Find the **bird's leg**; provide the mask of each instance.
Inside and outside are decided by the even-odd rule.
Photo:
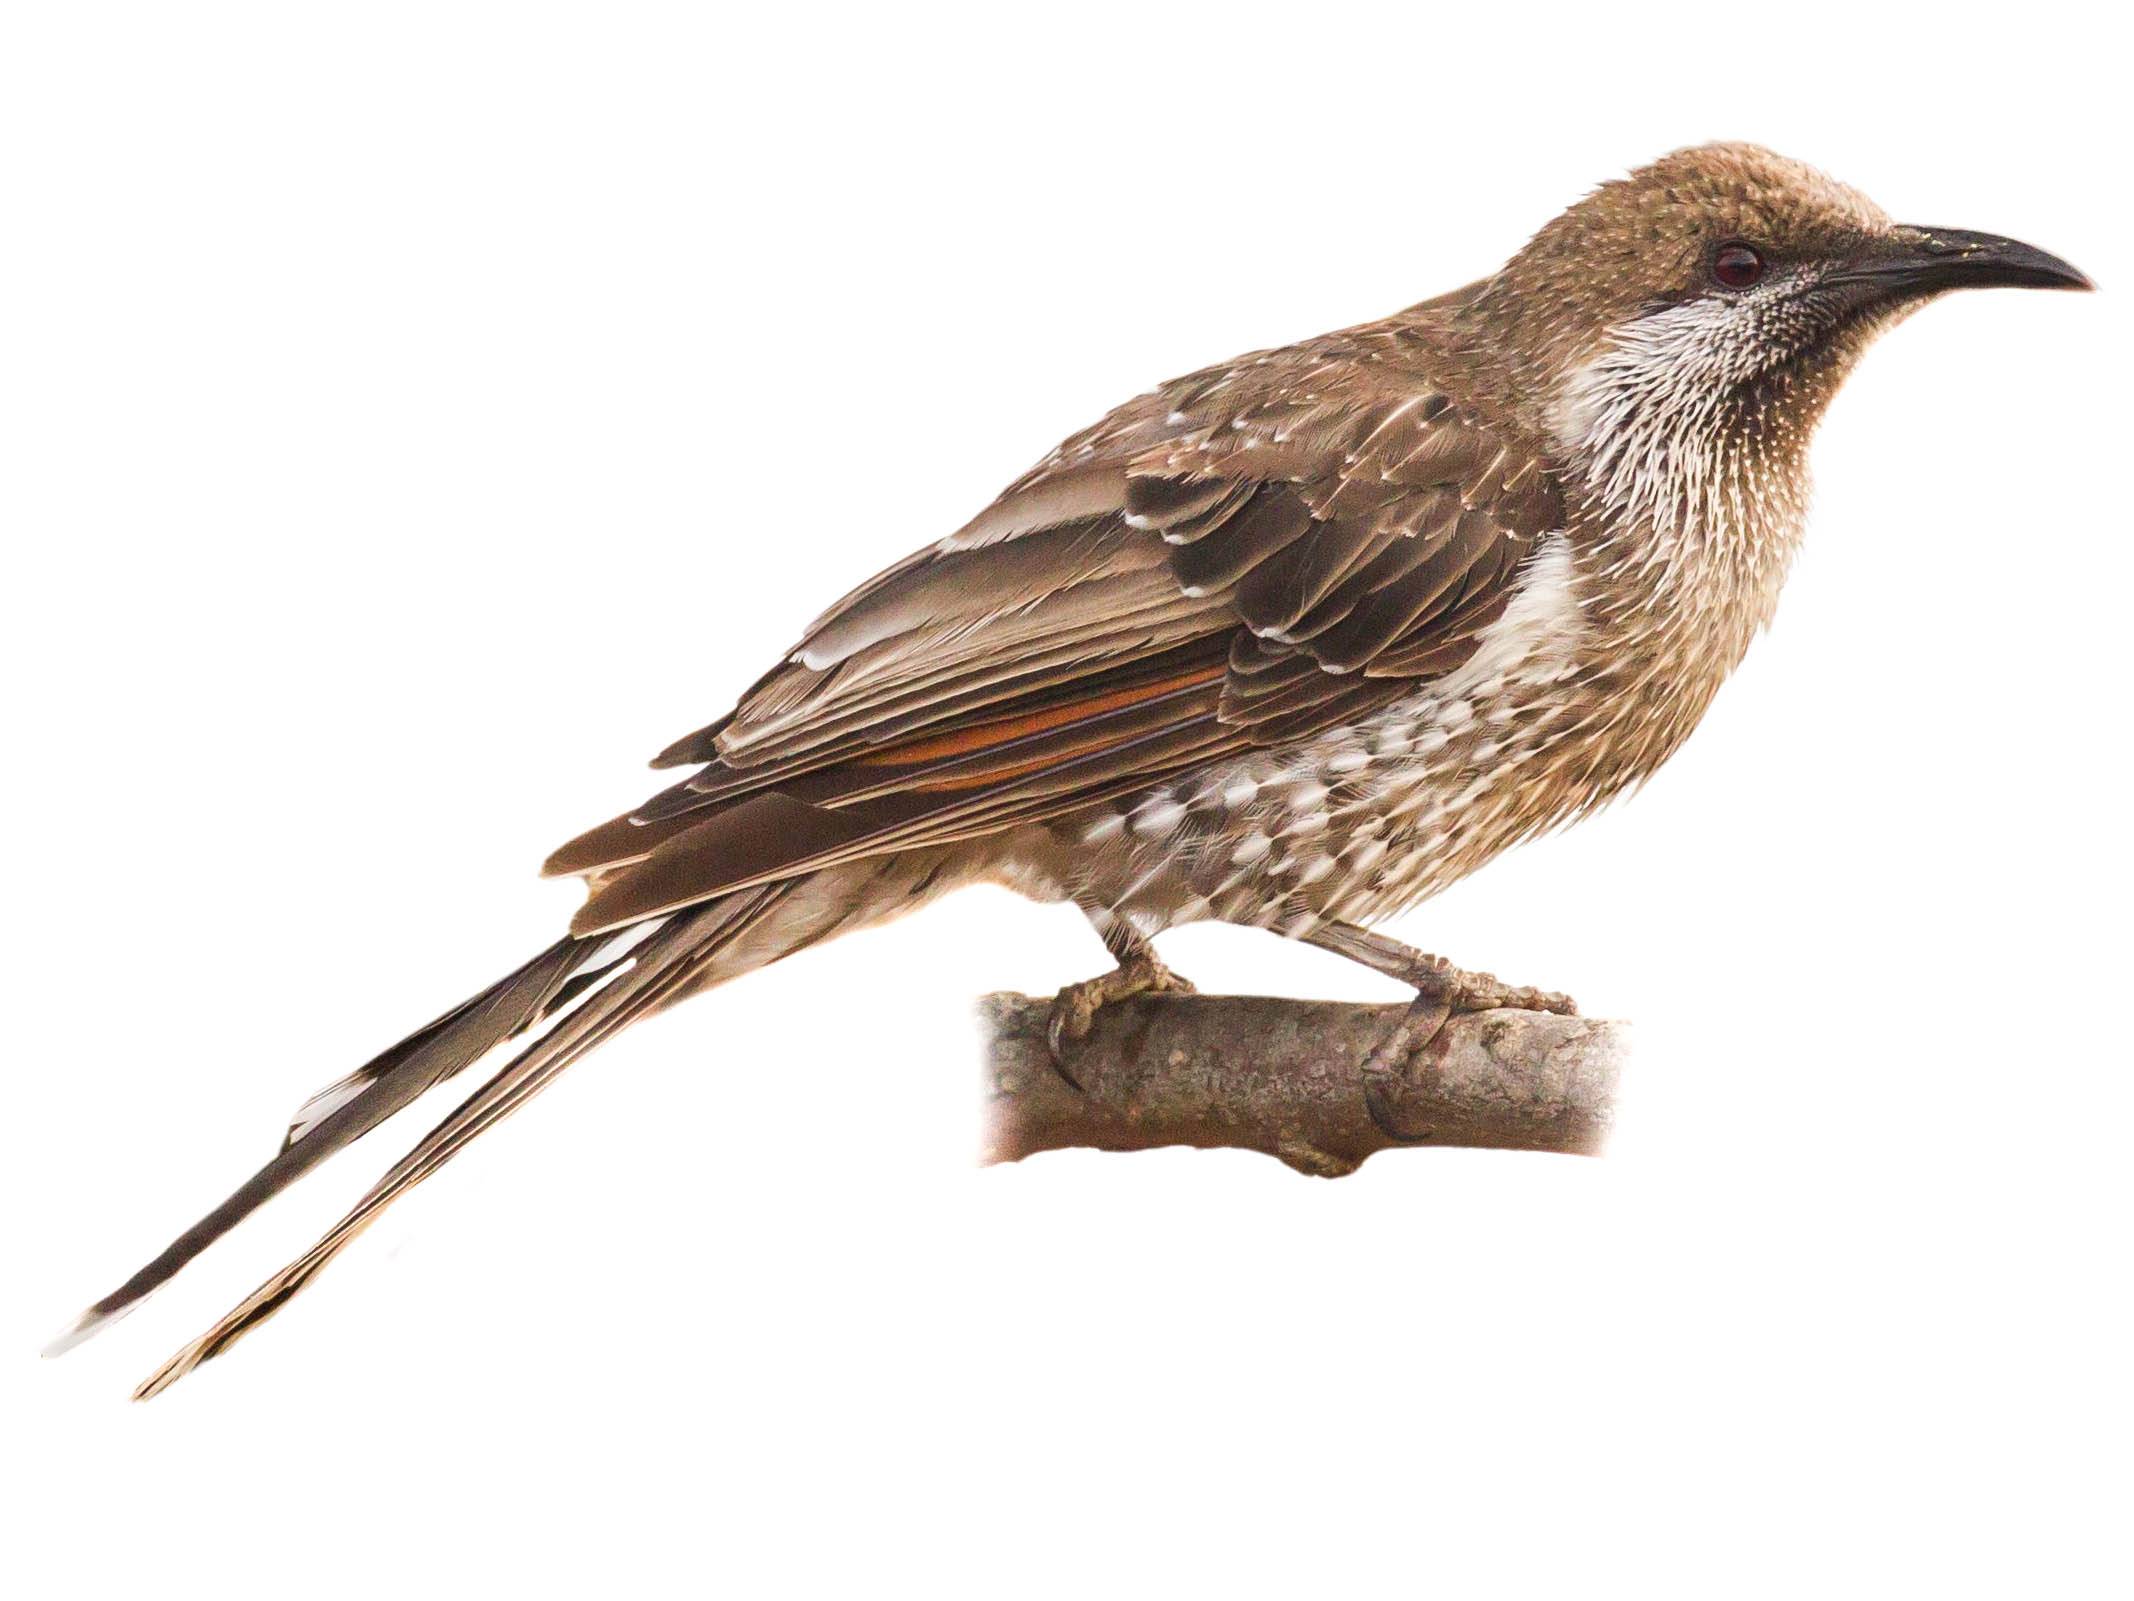
[[[1066,1043],[1087,1037],[1098,1012],[1107,1004],[1146,993],[1191,993],[1195,986],[1166,967],[1150,942],[1121,918],[1109,924],[1102,936],[1118,965],[1108,973],[1060,989],[1053,1003],[1047,1033],[1050,1056],[1056,1071],[1073,1088],[1083,1093],[1083,1087],[1066,1065]]]
[[[1430,1042],[1453,1014],[1503,1008],[1576,1015],[1576,1007],[1568,995],[1504,983],[1491,974],[1465,972],[1445,960],[1350,923],[1322,923],[1304,936],[1307,941],[1416,988],[1416,999],[1390,1032],[1372,1051],[1360,1069],[1367,1111],[1381,1131],[1398,1143],[1421,1143],[1429,1135],[1402,1130],[1392,1114],[1408,1085],[1404,1070],[1415,1048]]]

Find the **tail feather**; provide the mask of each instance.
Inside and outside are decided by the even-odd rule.
[[[203,1335],[173,1355],[135,1391],[135,1399],[147,1399],[223,1351],[254,1326],[271,1316],[401,1195],[438,1170],[471,1141],[529,1100],[578,1058],[635,1021],[689,990],[732,939],[787,893],[790,886],[778,884],[702,906],[666,920],[549,1031],[530,1044],[437,1126],[308,1251],[276,1273]]]
[[[332,1153],[347,1146],[431,1088],[458,1073],[500,1043],[526,1030],[552,1011],[574,976],[598,967],[616,943],[565,939],[304,1102],[296,1114],[280,1151],[255,1174],[120,1287],[86,1310],[44,1353],[50,1357],[73,1347],[128,1312],[247,1216]]]
[[[690,994],[740,976],[821,941],[903,913],[983,872],[983,862],[934,849],[868,859],[734,892],[634,924],[605,936],[567,938],[359,1070],[314,1095],[297,1112],[283,1150],[247,1183],[111,1296],[98,1303],[47,1352],[61,1351],[127,1311],[245,1216],[313,1165],[507,1040],[530,1035],[519,1051],[399,1162],[310,1250],[270,1278],[205,1334],[172,1357],[135,1392],[144,1400],[220,1352],[288,1301],[391,1202],[444,1165],[465,1145],[528,1100],[579,1057],[638,1020]]]

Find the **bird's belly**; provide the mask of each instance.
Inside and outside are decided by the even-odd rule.
[[[1374,921],[1431,895],[1514,843],[1591,804],[1576,774],[1592,757],[1579,751],[1580,703],[1566,686],[1521,684],[1482,694],[1417,693],[1335,733],[1213,764],[1051,826],[1047,867],[1061,894],[1079,903],[1101,927],[1123,918],[1145,935],[1184,922],[1213,919],[1301,935],[1323,921]]]

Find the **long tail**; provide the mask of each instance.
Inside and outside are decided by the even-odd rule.
[[[119,1290],[93,1307],[53,1348],[62,1350],[128,1310],[224,1232],[334,1149],[338,1149],[499,1043],[551,1023],[436,1127],[305,1254],[272,1276],[206,1333],[170,1358],[134,1392],[145,1400],[220,1352],[287,1302],[396,1198],[438,1170],[473,1139],[529,1100],[575,1060],[639,1019],[690,993],[740,975],[835,934],[898,914],[952,885],[939,857],[911,855],[860,863],[737,893],[634,926],[618,936],[565,940],[305,1104],[277,1158]]]
[[[243,1219],[328,1156],[350,1144],[439,1083],[459,1073],[493,1047],[539,1022],[562,998],[575,972],[598,967],[603,942],[567,938],[310,1098],[298,1109],[278,1153],[230,1196],[183,1233],[117,1290],[95,1303],[46,1348],[46,1356],[61,1354],[126,1314]]]

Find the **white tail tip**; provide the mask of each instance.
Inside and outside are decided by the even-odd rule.
[[[129,1314],[145,1300],[144,1296],[107,1313],[99,1313],[92,1307],[44,1347],[41,1354],[44,1359],[58,1357],[82,1343],[104,1328]]]

